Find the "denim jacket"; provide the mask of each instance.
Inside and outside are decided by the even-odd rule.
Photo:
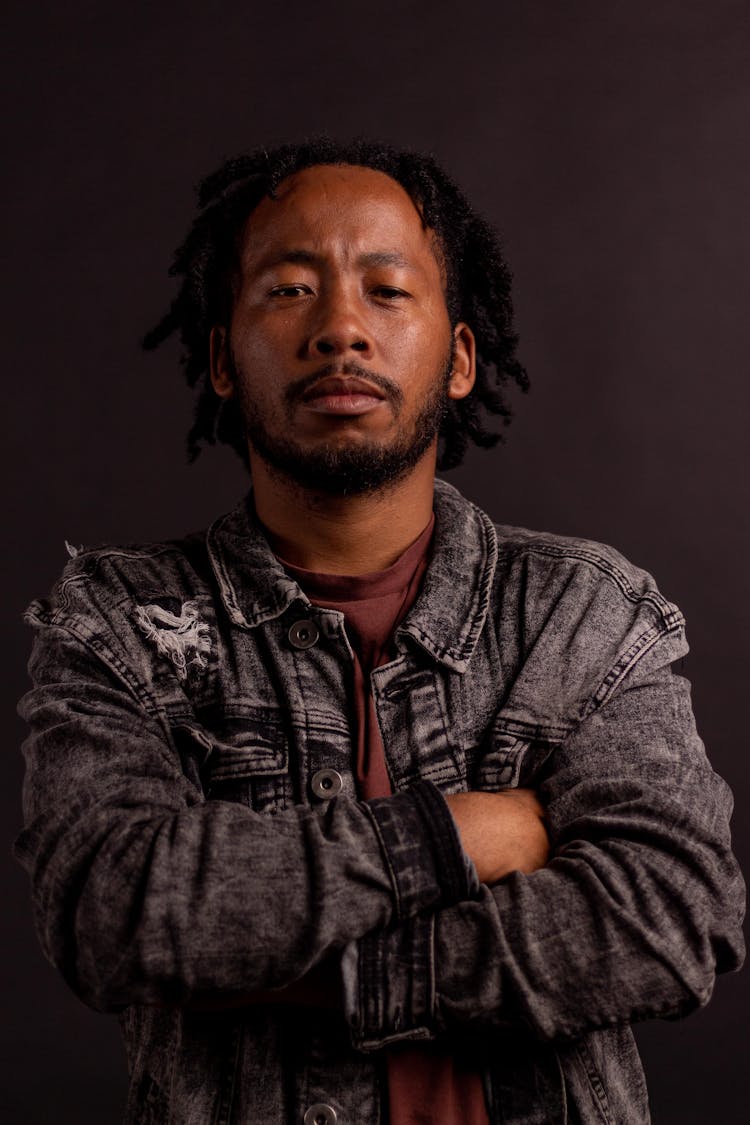
[[[687,683],[670,668],[687,650],[680,611],[660,595],[651,578],[609,547],[499,526],[450,486],[437,481],[435,549],[420,595],[396,634],[396,657],[370,677],[394,796],[359,803],[352,774],[351,651],[340,612],[313,607],[275,558],[246,502],[203,533],[160,545],[83,550],[70,562],[49,600],[33,602],[26,617],[37,631],[30,669],[34,686],[20,706],[33,731],[26,744],[25,827],[15,846],[32,879],[35,919],[43,950],[86,1004],[120,1015],[130,1067],[127,1125],[224,1125],[262,1122],[373,1125],[387,1122],[383,1077],[385,1048],[438,1038],[482,1067],[491,1122],[507,1125],[641,1124],[650,1120],[645,1086],[630,1027],[638,1019],[680,1016],[709,1000],[716,971],[735,969],[742,961],[743,886],[729,846],[729,788],[711,769],[694,725]],[[536,788],[546,809],[553,858],[543,869],[482,886],[463,851],[442,793],[521,786]],[[245,1002],[250,991],[282,989],[325,960],[341,969],[329,1009]]]

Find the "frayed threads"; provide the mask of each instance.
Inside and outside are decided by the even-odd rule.
[[[186,681],[191,667],[201,670],[207,669],[207,658],[210,652],[210,633],[208,625],[200,619],[196,601],[188,601],[183,604],[180,617],[157,605],[153,604],[135,607],[137,624],[147,639],[154,643],[159,654],[174,664],[179,680]]]

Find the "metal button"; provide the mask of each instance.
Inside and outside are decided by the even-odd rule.
[[[315,623],[307,618],[294,623],[290,628],[288,632],[288,638],[293,647],[303,650],[315,645],[319,638],[319,631]]]
[[[316,1103],[308,1108],[304,1116],[304,1125],[336,1125],[337,1119],[337,1115],[333,1107],[325,1103]]]
[[[343,787],[343,780],[340,774],[336,770],[329,768],[325,768],[316,772],[311,779],[311,789],[315,796],[324,799],[330,799],[338,795],[341,791]]]

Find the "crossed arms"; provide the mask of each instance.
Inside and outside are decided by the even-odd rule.
[[[167,740],[164,728],[123,683],[114,667],[69,627],[45,628],[31,663],[36,686],[22,705],[34,731],[27,745],[26,825],[16,849],[32,876],[37,927],[44,949],[77,993],[95,1008],[116,1009],[132,1003],[193,1003],[203,997],[284,988],[331,955],[344,957],[346,1016],[361,1047],[378,1046],[419,1026],[432,1035],[471,1022],[524,1024],[541,1037],[567,1035],[649,1016],[679,1014],[709,999],[715,971],[739,964],[742,885],[728,845],[728,788],[712,773],[695,732],[685,682],[652,663],[557,748],[553,765],[534,780],[541,803],[532,791],[441,795],[429,783],[367,804],[336,798],[323,813],[299,805],[270,817],[233,802],[207,800]],[[434,987],[414,990],[410,965],[424,965],[426,957],[436,967]],[[386,992],[388,1002],[368,1007],[367,997]],[[466,869],[459,837],[480,878]],[[389,1011],[401,1010],[400,1028],[389,1026]],[[553,858],[548,860],[543,805]]]

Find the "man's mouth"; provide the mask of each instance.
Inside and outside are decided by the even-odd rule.
[[[306,408],[316,413],[351,416],[364,414],[381,406],[386,401],[383,391],[367,380],[357,376],[336,375],[325,377],[314,383],[302,396],[302,402]]]

